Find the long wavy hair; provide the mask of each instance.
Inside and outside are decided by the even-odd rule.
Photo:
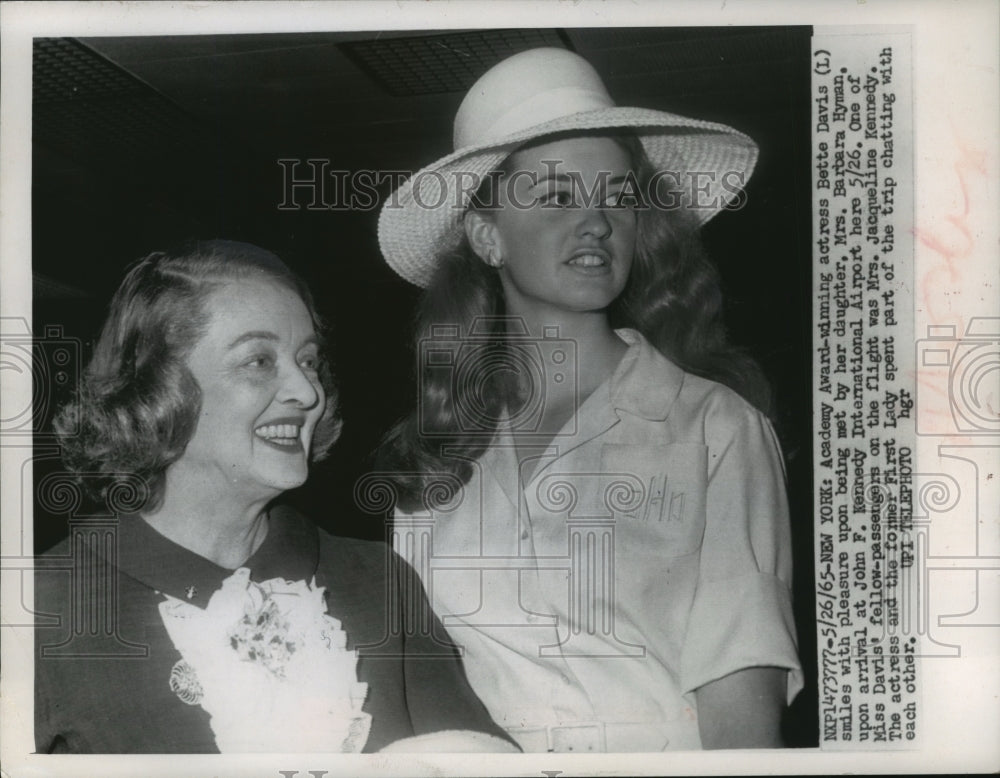
[[[434,275],[416,311],[418,409],[393,427],[383,441],[379,455],[379,470],[391,474],[398,488],[398,506],[407,511],[420,510],[448,500],[456,482],[466,483],[472,475],[473,463],[490,445],[504,410],[523,406],[525,385],[507,370],[490,370],[487,365],[504,363],[504,352],[514,347],[507,336],[503,290],[497,269],[489,266],[474,253],[460,223],[449,247],[439,255]],[[771,412],[770,389],[761,369],[745,351],[729,343],[725,329],[719,276],[700,241],[700,223],[687,208],[638,207],[637,211],[637,239],[632,268],[625,289],[607,310],[611,326],[634,328],[643,334],[659,351],[687,372],[725,384],[765,413]],[[472,347],[465,345],[464,360],[476,359],[484,366],[477,382],[456,381],[455,370],[436,370],[425,345],[439,342],[442,324],[461,338],[474,334]],[[636,136],[626,131],[616,135],[605,130],[580,133],[615,138],[629,153],[640,192],[647,192],[656,171]],[[509,171],[503,163],[474,196],[469,209],[497,201],[495,188]],[[551,142],[556,136],[545,136],[529,145]],[[475,321],[478,332],[469,333]]]
[[[201,407],[201,390],[185,363],[189,353],[204,332],[212,312],[205,303],[213,291],[231,281],[261,279],[285,287],[299,296],[308,310],[318,337],[322,339],[326,330],[305,283],[271,252],[246,243],[215,240],[190,242],[170,252],[155,252],[133,264],[110,302],[109,313],[73,400],[64,406],[54,420],[54,429],[60,440],[64,464],[93,499],[106,499],[108,491],[115,483],[143,484],[146,495],[138,506],[153,510],[162,500],[166,469],[182,455],[195,430]],[[340,433],[336,387],[326,359],[320,360],[320,379],[328,400],[315,431],[310,454],[314,461],[324,457]]]

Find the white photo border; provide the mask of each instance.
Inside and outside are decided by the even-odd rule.
[[[943,322],[964,323],[970,315],[1000,318],[997,214],[1000,210],[998,39],[998,7],[988,0],[941,4],[839,0],[825,4],[729,2],[710,8],[699,2],[588,2],[564,3],[388,2],[367,2],[81,3],[5,2],[0,6],[0,264],[0,316],[31,318],[31,60],[33,37],[191,34],[509,26],[511,17],[530,27],[809,24],[825,32],[910,27],[913,39],[915,256],[914,308],[917,334]],[[994,734],[1000,730],[1000,664],[997,657],[999,613],[990,624],[970,631],[962,656],[926,664],[922,673],[923,735],[917,750],[821,752],[817,749],[753,752],[711,752],[652,755],[402,755],[106,756],[32,756],[32,650],[30,630],[3,626],[2,763],[10,775],[145,774],[157,775],[278,776],[284,771],[326,771],[327,775],[482,774],[780,774],[859,771],[892,773],[994,771],[1000,763],[1000,750]],[[23,477],[11,447],[2,459],[3,611],[12,612],[20,605],[22,572],[17,561],[31,544],[17,486]],[[997,440],[953,438],[919,437],[917,459],[919,470],[936,473],[944,446],[994,445],[978,488],[994,495],[1000,474]],[[0,407],[7,412],[30,396],[31,386],[4,370]],[[956,607],[969,601],[968,581],[955,575],[941,582],[940,598]],[[998,517],[994,514],[977,517],[995,532]],[[31,602],[30,582],[22,590]]]

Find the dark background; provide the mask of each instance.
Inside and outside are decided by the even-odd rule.
[[[718,28],[529,29],[402,33],[347,33],[63,39],[35,39],[33,74],[33,333],[46,335],[40,353],[43,364],[67,341],[72,364],[49,370],[52,380],[37,394],[35,483],[60,467],[45,439],[53,410],[65,400],[103,322],[108,301],[129,262],[185,239],[218,237],[247,241],[274,250],[308,280],[323,315],[332,322],[345,428],[330,459],[316,466],[307,485],[288,497],[330,532],[369,538],[385,538],[384,519],[363,514],[354,506],[353,485],[371,466],[371,453],[388,427],[415,405],[410,320],[419,293],[383,265],[376,240],[377,210],[309,209],[310,193],[295,189],[296,210],[277,207],[288,199],[281,160],[329,159],[327,170],[413,171],[451,151],[451,121],[466,89],[491,65],[515,51],[542,45],[566,46],[592,61],[618,104],[660,109],[730,124],[754,138],[762,149],[743,210],[719,215],[704,229],[705,240],[722,273],[729,330],[763,365],[778,398],[775,421],[788,465],[795,561],[796,619],[808,685],[788,713],[785,736],[790,746],[816,745],[818,739],[812,556],[810,255],[810,28]],[[68,518],[35,498],[35,547],[42,552],[66,534]],[[337,201],[335,180],[330,177],[324,200]]]

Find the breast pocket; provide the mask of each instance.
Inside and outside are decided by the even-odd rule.
[[[603,444],[601,454],[601,468],[605,476],[620,475],[620,480],[631,485],[631,489],[621,489],[615,502],[611,505],[616,521],[631,533],[637,533],[655,543],[658,555],[679,556],[696,552],[701,545],[705,524],[705,505],[707,482],[707,447],[698,444],[647,445]]]

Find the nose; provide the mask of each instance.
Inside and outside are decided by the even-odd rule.
[[[606,238],[612,233],[612,225],[603,208],[591,206],[580,209],[579,233],[583,235],[599,238]]]
[[[293,364],[284,373],[277,396],[278,402],[293,404],[305,410],[311,409],[323,401],[325,396],[322,387],[313,373],[307,373],[297,364]]]

